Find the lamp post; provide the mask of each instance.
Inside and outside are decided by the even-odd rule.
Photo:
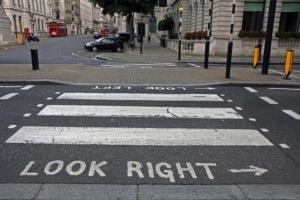
[[[178,60],[181,60],[181,31],[182,19],[182,15],[184,11],[184,9],[180,4],[179,10],[178,8],[179,14],[179,38],[178,53]]]
[[[210,21],[208,24],[208,28],[207,39],[205,45],[205,49],[204,64],[204,68],[206,69],[208,68],[209,56],[210,43],[210,39],[212,35],[212,14],[213,4],[213,0],[210,0],[210,7],[209,11]]]

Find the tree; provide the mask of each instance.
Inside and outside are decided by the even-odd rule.
[[[154,14],[154,9],[157,4],[157,0],[89,0],[92,2],[99,5],[103,9],[102,13],[104,14],[108,14],[112,16],[116,13],[121,15],[123,16],[127,16],[130,20],[129,26],[130,28],[131,42],[134,42],[134,34],[133,13],[135,12],[145,14]]]
[[[168,16],[169,17],[167,17],[164,19],[160,21],[159,21],[158,25],[158,29],[161,31],[168,31],[168,35],[170,36],[172,30],[174,25],[174,21],[173,18]]]

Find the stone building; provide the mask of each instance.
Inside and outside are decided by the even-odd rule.
[[[213,4],[212,15],[210,18],[209,14],[210,0],[170,0],[168,4],[166,15],[170,16],[175,20],[175,25],[172,32],[178,35],[178,27],[179,15],[178,10],[179,6],[184,6],[184,12],[182,18],[182,37],[187,33],[198,31],[204,31],[208,30],[208,23],[212,21],[212,33],[210,53],[214,55],[226,55],[227,51],[227,45],[229,40],[232,9],[232,0],[212,0]],[[268,20],[269,5],[271,0],[236,0],[236,9],[234,21],[233,46],[233,55],[253,55],[253,49],[258,43],[260,38],[253,36],[253,32],[266,32]],[[300,0],[277,0],[274,27],[273,31],[272,52],[273,55],[284,55],[287,49],[295,49],[295,54],[300,53],[300,40],[293,38],[276,38],[277,32],[300,32],[299,24],[300,20]],[[204,41],[192,40],[183,40],[183,52],[189,54],[204,54]],[[175,50],[179,48],[178,47],[175,40],[168,40],[168,47]],[[241,29],[246,37],[242,37],[240,33]],[[262,38],[262,45],[264,45],[264,38]],[[246,36],[255,37],[250,38]]]
[[[92,13],[93,3],[92,3],[88,0],[80,0],[80,9],[81,23],[82,33],[84,33],[91,32],[93,29],[93,17]]]
[[[24,29],[28,28],[30,32],[34,34],[43,35],[47,34],[47,26],[48,22],[52,20],[51,12],[50,7],[51,9],[51,2],[47,0],[2,0],[3,5],[6,15],[10,18],[11,24],[11,30],[16,34],[20,32],[24,32]]]
[[[71,29],[71,33],[75,34],[79,34],[83,33],[81,31],[81,24],[80,7],[80,0],[72,0],[71,9],[72,16]]]
[[[0,45],[3,44],[14,43],[16,40],[15,36],[11,30],[11,24],[10,20],[6,15],[4,11],[3,5],[3,1],[1,0],[0,1]]]
[[[76,10],[76,6],[74,6],[74,1],[72,0],[51,0],[52,8],[53,20],[59,22],[63,22],[65,23],[67,28],[68,34],[71,34],[74,26],[74,30],[75,28],[76,27],[73,22],[73,18],[74,16],[71,9],[75,7]],[[75,3],[76,5],[76,0]]]

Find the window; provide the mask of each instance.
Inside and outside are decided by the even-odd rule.
[[[283,0],[282,4],[281,15],[280,19],[279,32],[298,32],[299,30],[300,12],[300,0]]]
[[[247,31],[261,31],[263,27],[264,8],[265,2],[264,4],[264,0],[245,0],[244,8],[243,19],[242,30]]]

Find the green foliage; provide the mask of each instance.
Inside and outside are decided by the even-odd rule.
[[[166,17],[166,18],[160,21],[159,20],[158,26],[158,30],[160,31],[164,31],[168,30],[168,31],[172,30],[174,25],[174,21],[172,17]]]
[[[238,35],[241,38],[265,38],[266,36],[266,32],[260,31],[247,31],[241,30]]]
[[[285,39],[294,38],[299,39],[300,37],[300,32],[277,32],[276,34],[276,38],[277,37],[280,39]]]
[[[88,0],[96,5],[97,3],[102,9],[103,7],[103,14],[106,14],[113,15],[116,13],[126,16],[134,12],[146,14],[153,14],[154,12],[154,8],[157,4],[157,0]]]

